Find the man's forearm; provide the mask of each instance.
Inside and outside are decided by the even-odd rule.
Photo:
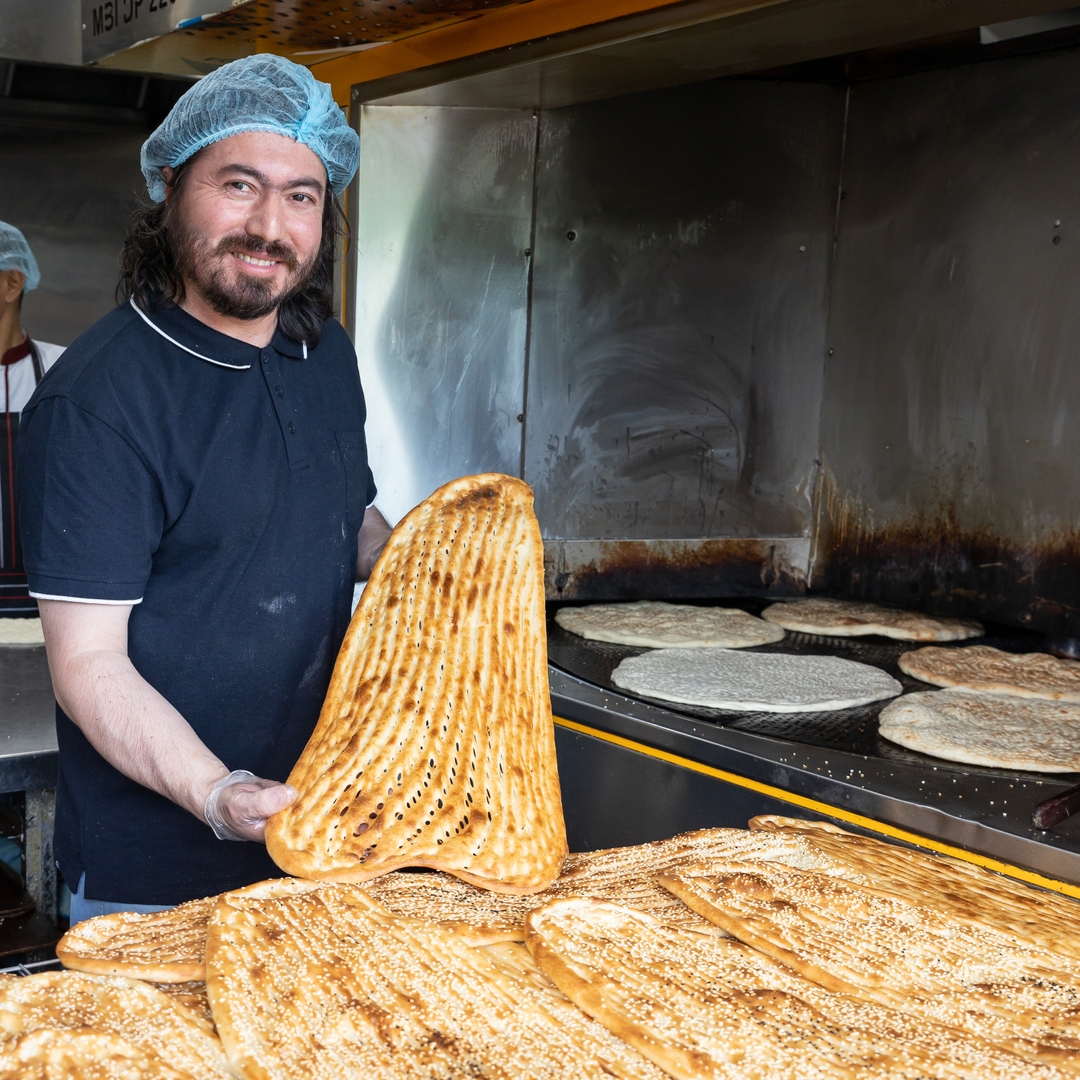
[[[105,760],[131,779],[172,800],[202,819],[203,804],[213,784],[230,771],[203,743],[180,713],[139,675],[126,655],[105,649],[84,651],[53,664],[54,691],[59,704]]]

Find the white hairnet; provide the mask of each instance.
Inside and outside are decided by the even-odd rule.
[[[175,168],[212,143],[243,132],[264,131],[281,134],[309,147],[324,163],[332,189],[340,195],[358,169],[359,137],[348,125],[327,84],[316,81],[308,69],[276,55],[260,54],[233,61],[210,73],[188,90],[142,147],[141,166],[151,199],[159,203],[165,198],[164,166]]]
[[[41,275],[36,261],[22,232],[18,228],[0,221],[0,270],[16,270],[22,272],[25,277],[24,291],[34,290],[39,285]]]

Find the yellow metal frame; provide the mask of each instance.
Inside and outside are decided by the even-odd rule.
[[[917,835],[896,827],[783,789],[759,782],[560,717],[554,717],[556,725],[738,786],[864,829],[988,869],[1030,884],[1080,899],[1080,886],[1060,881],[975,853]]]
[[[335,99],[343,107],[348,106],[352,86],[358,84],[508,47],[650,11],[678,5],[685,0],[530,0],[526,3],[505,6],[467,19],[391,41],[379,47],[311,65],[312,73],[320,80],[331,84]],[[717,0],[715,15],[730,15],[772,5],[782,0]]]

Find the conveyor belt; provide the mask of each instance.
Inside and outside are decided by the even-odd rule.
[[[884,703],[834,712],[801,714],[732,713],[636,697],[613,685],[610,676],[620,659],[646,650],[587,641],[548,621],[552,706],[567,725],[560,735],[560,770],[566,787],[574,787],[577,819],[608,843],[631,842],[620,837],[638,817],[661,814],[675,830],[727,822],[722,805],[702,790],[661,771],[661,761],[723,779],[749,793],[778,802],[775,808],[752,812],[793,812],[801,816],[828,816],[828,807],[842,812],[833,819],[874,829],[874,824],[932,841],[937,850],[967,851],[1014,867],[1029,868],[1046,878],[1080,884],[1080,815],[1046,832],[1033,828],[1030,815],[1035,804],[1080,782],[1080,776],[1026,773],[952,763],[903,749],[877,736],[877,717]],[[935,689],[898,672],[899,654],[918,645],[879,638],[829,638],[789,633],[782,643],[758,647],[758,651],[834,655],[879,666],[900,680],[906,692]],[[1015,651],[1039,651],[1044,643],[1041,635],[990,625],[980,643]],[[634,764],[634,751],[659,759],[652,773]],[[751,600],[728,602],[756,614],[761,608]],[[790,811],[779,808],[785,798],[794,805]],[[685,798],[701,800],[698,806],[684,805]],[[610,749],[602,754],[596,747],[606,742]]]
[[[674,703],[632,693],[612,683],[611,674],[623,658],[640,655],[651,650],[587,640],[563,629],[551,617],[548,624],[548,661],[565,671],[595,685],[679,714],[707,720],[723,727],[830,750],[841,750],[892,761],[928,762],[978,774],[1001,771],[944,762],[905,749],[877,736],[878,716],[888,700],[843,710],[801,713],[735,712]],[[879,667],[898,680],[906,693],[939,689],[901,672],[897,664],[901,654],[920,647],[920,643],[898,641],[876,636],[849,638],[810,635],[788,631],[783,641],[751,648],[745,651],[835,656]],[[1034,652],[1042,648],[1043,636],[991,625],[986,635],[976,642],[1011,652]],[[758,614],[764,605],[741,599],[722,603]],[[969,641],[950,643],[945,647],[974,644]],[[1008,775],[1034,775],[1009,771]]]

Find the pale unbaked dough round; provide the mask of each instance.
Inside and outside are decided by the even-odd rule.
[[[742,648],[780,641],[784,635],[784,629],[738,609],[699,606],[646,600],[636,602],[599,604],[573,608],[562,608],[555,615],[556,622],[565,629],[584,638],[618,644],[655,648],[678,647],[711,647]]]
[[[880,735],[903,747],[946,760],[990,767],[1052,773],[1080,771],[1080,705],[957,689],[948,689],[906,695],[885,707],[880,716]]]
[[[707,649],[663,649],[623,660],[612,674],[612,681],[622,688],[651,697],[686,704],[743,712],[817,712],[853,707],[901,694],[902,686],[879,668],[836,657],[796,655],[781,653],[749,653],[711,647]]]
[[[0,617],[0,645],[40,645],[45,643],[40,618],[10,618]]]

